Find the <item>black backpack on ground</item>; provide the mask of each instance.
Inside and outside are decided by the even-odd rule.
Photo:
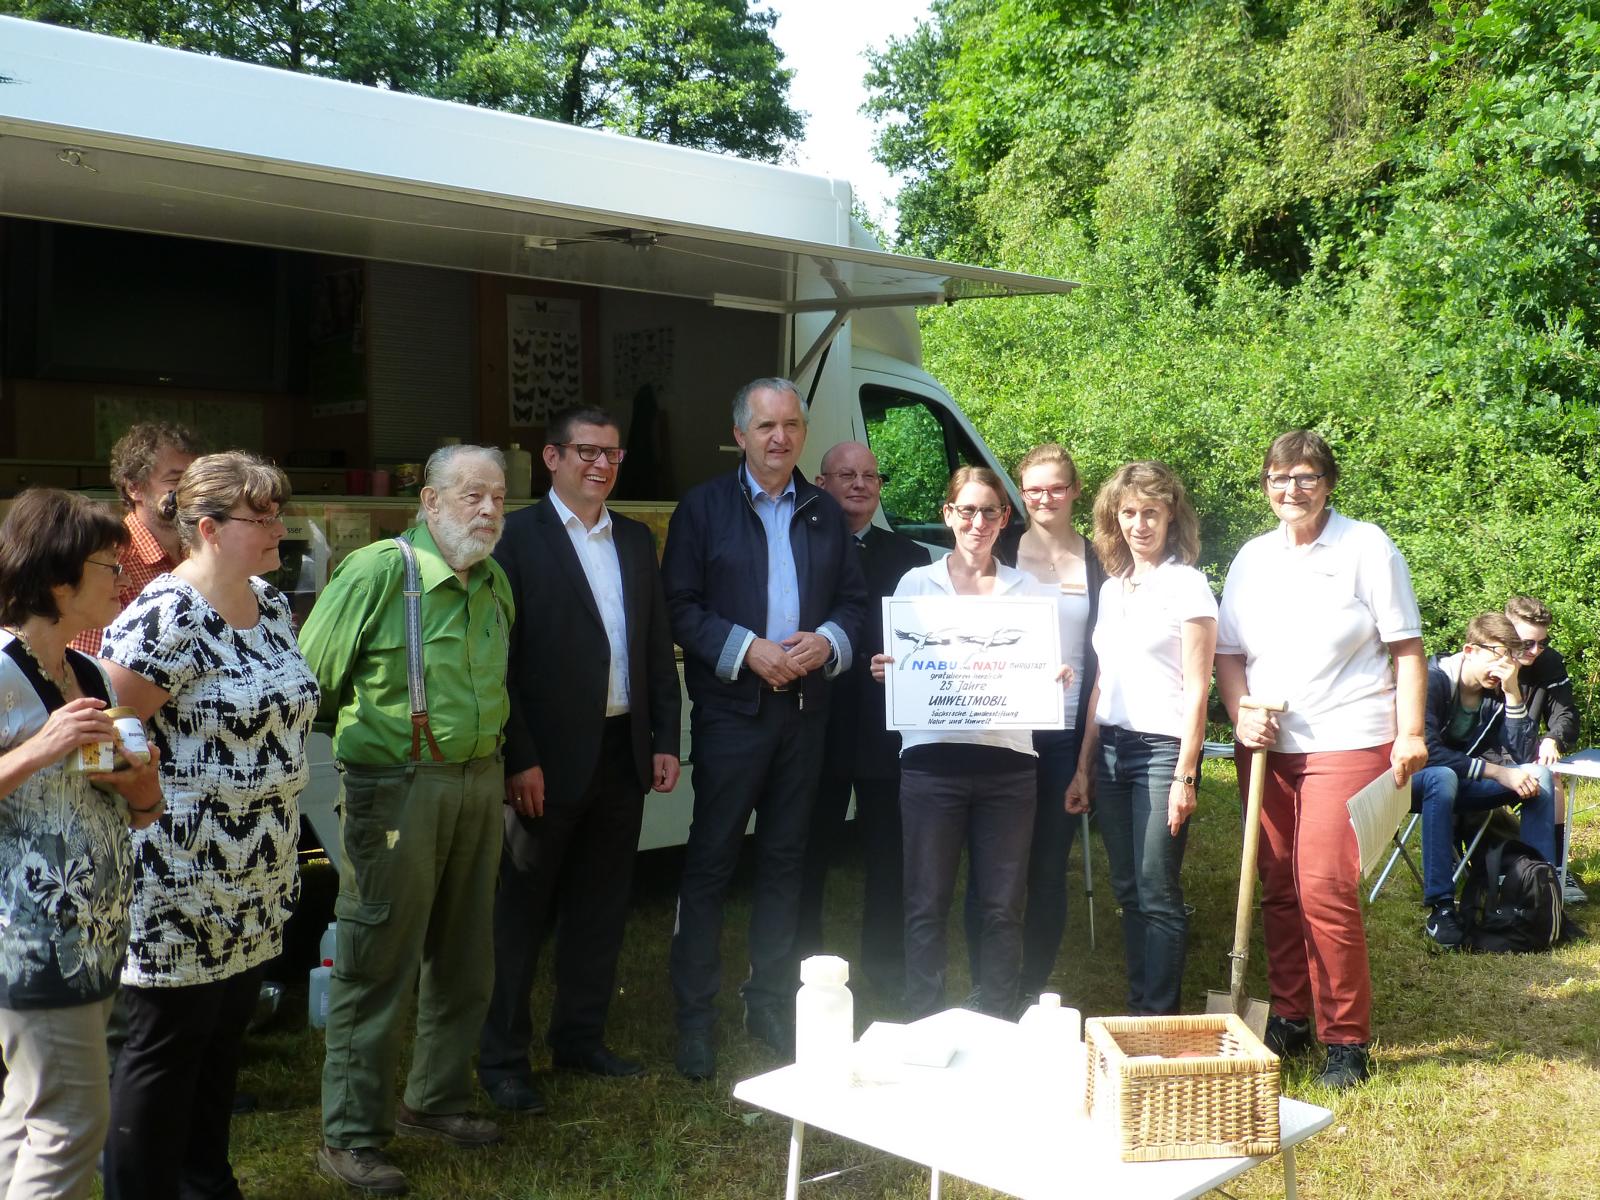
[[[1548,950],[1562,939],[1563,909],[1558,871],[1532,848],[1519,840],[1484,838],[1469,868],[1460,907],[1467,949],[1498,953]]]

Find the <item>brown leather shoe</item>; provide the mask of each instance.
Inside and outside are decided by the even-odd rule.
[[[396,1122],[397,1130],[401,1135],[431,1137],[465,1148],[478,1148],[498,1143],[504,1138],[500,1126],[488,1119],[468,1112],[439,1115],[418,1113],[403,1103],[398,1106]]]
[[[383,1196],[405,1195],[409,1190],[409,1185],[402,1171],[379,1149],[370,1147],[340,1148],[322,1145],[316,1153],[316,1164],[320,1173],[368,1195]]]

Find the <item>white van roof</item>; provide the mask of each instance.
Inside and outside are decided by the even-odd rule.
[[[1066,292],[1075,283],[890,254],[852,239],[851,188],[843,181],[735,158],[0,16],[0,214],[697,297],[738,307],[805,312],[853,305],[922,304],[973,297]]]

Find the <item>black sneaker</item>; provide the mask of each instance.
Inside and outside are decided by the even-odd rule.
[[[1433,905],[1425,924],[1425,933],[1435,946],[1442,950],[1455,950],[1460,948],[1464,940],[1464,932],[1454,903],[1447,902]]]
[[[1370,1077],[1370,1058],[1366,1044],[1333,1044],[1328,1046],[1326,1065],[1315,1081],[1324,1086],[1337,1090],[1345,1090],[1365,1082]]]
[[[1293,1020],[1272,1014],[1268,1020],[1263,1040],[1267,1049],[1281,1058],[1297,1057],[1308,1052],[1314,1046],[1309,1019]]]

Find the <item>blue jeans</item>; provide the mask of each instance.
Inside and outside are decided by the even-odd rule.
[[[1168,798],[1177,767],[1180,742],[1175,738],[1101,725],[1098,749],[1096,811],[1109,862],[1112,889],[1121,908],[1129,993],[1128,1012],[1133,1015],[1168,1015],[1179,1011],[1187,945],[1187,919],[1179,874],[1188,834],[1187,821],[1175,838],[1168,830]]]
[[[1508,789],[1487,779],[1463,780],[1450,767],[1436,766],[1422,769],[1413,779],[1414,794],[1422,816],[1422,846],[1424,901],[1430,904],[1452,901],[1455,891],[1452,877],[1455,867],[1455,819],[1458,812],[1487,810],[1506,805],[1521,805],[1521,839],[1551,863],[1556,861],[1554,825],[1555,798],[1553,774],[1543,766],[1523,767],[1538,774],[1539,790],[1535,796],[1524,800]]]

